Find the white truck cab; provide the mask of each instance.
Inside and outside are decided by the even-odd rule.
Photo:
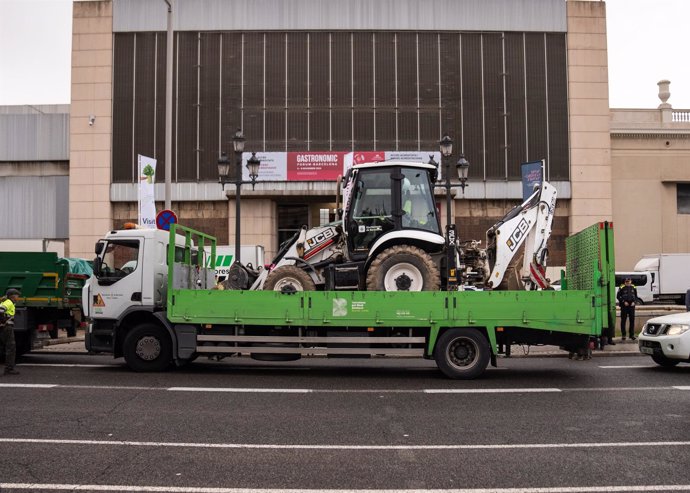
[[[89,351],[105,351],[118,353],[117,330],[123,326],[130,327],[144,323],[147,318],[165,310],[167,299],[168,255],[169,232],[156,229],[125,229],[111,231],[102,239],[97,242],[95,250],[97,256],[94,262],[94,274],[85,284],[82,294],[83,307],[89,324],[86,336],[86,346]],[[185,238],[177,234],[176,243],[180,248],[176,250],[176,254],[184,255]]]

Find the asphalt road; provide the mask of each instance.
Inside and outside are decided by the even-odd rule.
[[[572,361],[565,358],[501,358],[500,369],[489,369],[482,379],[471,381],[446,380],[430,361],[404,359],[348,360],[305,359],[299,362],[270,364],[249,360],[199,361],[191,366],[162,374],[136,374],[111,357],[63,354],[32,354],[22,360],[19,377],[0,377],[0,491],[205,491],[210,493],[268,490],[418,490],[571,492],[582,491],[690,491],[690,364],[665,371],[643,356],[597,357],[588,361]]]

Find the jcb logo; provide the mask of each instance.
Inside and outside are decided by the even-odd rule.
[[[514,251],[517,246],[529,229],[529,225],[527,221],[523,218],[518,224],[514,231],[511,234],[509,238],[506,243],[510,250],[510,251]]]
[[[306,241],[308,248],[312,248],[329,239],[336,235],[332,227],[321,232],[310,238],[306,239]]]

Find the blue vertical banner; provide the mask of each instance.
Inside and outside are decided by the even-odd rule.
[[[521,164],[522,187],[523,191],[523,202],[532,195],[534,191],[534,187],[536,184],[541,185],[544,175],[544,167],[545,163],[543,159],[540,161],[527,162]]]

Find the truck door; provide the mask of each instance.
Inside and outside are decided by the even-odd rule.
[[[94,268],[95,282],[91,281],[90,294],[91,316],[106,319],[118,319],[129,307],[142,305],[142,274],[143,270],[142,257],[142,240],[130,238],[126,239],[108,239],[96,260]]]

